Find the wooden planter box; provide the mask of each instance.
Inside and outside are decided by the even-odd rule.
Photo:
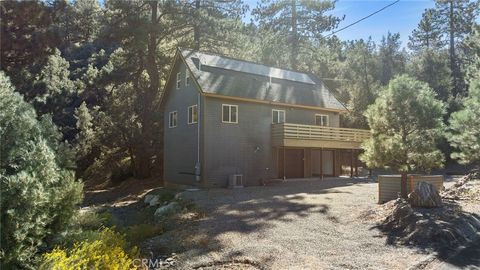
[[[378,203],[381,204],[398,198],[401,191],[401,175],[378,175]],[[407,180],[407,189],[409,194],[413,190],[418,182],[427,182],[433,184],[437,189],[439,191],[443,190],[443,185],[444,179],[443,175],[408,175]]]

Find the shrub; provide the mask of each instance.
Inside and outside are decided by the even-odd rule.
[[[62,135],[48,116],[38,117],[33,107],[23,100],[22,96],[16,93],[4,73],[0,71],[0,180],[1,230],[0,269],[35,268],[35,259],[40,250],[48,249],[68,229],[77,205],[82,200],[82,184],[75,180],[73,170],[73,155],[68,145],[61,142]]]
[[[138,251],[135,247],[128,251],[127,243],[125,239],[124,235],[116,232],[111,229],[105,228],[98,233],[92,235],[93,237],[82,242],[75,243],[72,248],[68,249],[60,248],[56,248],[43,256],[44,261],[40,269],[68,270],[69,269],[135,269],[133,262],[138,255]]]
[[[163,228],[160,225],[156,224],[139,224],[137,225],[133,225],[126,228],[125,231],[126,239],[129,243],[134,244],[139,244],[145,240],[152,237],[159,235],[163,232]]]

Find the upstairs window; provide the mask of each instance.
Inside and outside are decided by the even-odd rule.
[[[178,72],[176,76],[176,88],[179,89],[180,89],[181,83],[181,72]]]
[[[316,114],[315,117],[315,125],[322,126],[329,126],[329,116],[327,115],[320,114]]]
[[[187,69],[186,71],[185,80],[185,85],[188,86],[190,85],[190,73]]]
[[[280,123],[284,123],[285,121],[285,110],[277,110],[273,109],[272,112],[272,122],[273,124]]]
[[[222,122],[225,123],[238,123],[238,105],[236,105],[222,104]]]
[[[189,107],[188,108],[188,124],[193,124],[198,122],[198,109],[197,105],[193,105]]]
[[[173,111],[169,113],[169,128],[173,128],[177,126],[177,111]]]

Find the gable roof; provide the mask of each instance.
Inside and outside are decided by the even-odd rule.
[[[219,95],[227,97],[258,100],[267,102],[314,107],[318,107],[338,111],[345,111],[346,109],[330,92],[326,86],[317,78],[313,75],[289,70],[272,67],[222,56],[183,49],[178,50],[203,93]]]

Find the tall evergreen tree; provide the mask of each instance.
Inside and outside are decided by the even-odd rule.
[[[0,269],[34,269],[36,257],[41,250],[52,248],[56,244],[55,239],[59,239],[69,226],[77,204],[82,200],[82,185],[75,179],[73,169],[73,154],[68,144],[62,143],[62,136],[48,116],[38,117],[33,107],[25,101],[19,93],[15,93],[13,87],[4,73],[0,71],[0,182],[1,226]]]
[[[252,12],[258,21],[261,27],[269,29],[275,33],[279,33],[289,49],[290,67],[296,70],[299,66],[299,61],[298,56],[301,49],[305,44],[307,40],[314,39],[322,39],[323,32],[334,30],[342,19],[327,13],[335,8],[335,1],[325,0],[320,1],[298,0],[262,0]]]
[[[346,48],[346,59],[343,64],[341,71],[342,84],[340,89],[345,92],[344,97],[344,102],[349,110],[346,119],[346,124],[351,127],[362,128],[369,128],[365,117],[363,114],[369,105],[371,105],[375,100],[377,93],[376,93],[379,86],[379,82],[376,77],[377,71],[377,64],[375,60],[375,44],[370,40],[358,40],[348,44]]]
[[[440,101],[436,100],[433,92],[426,84],[406,75],[395,77],[379,95],[374,104],[370,106],[365,113],[373,136],[362,145],[365,151],[361,158],[369,168],[388,168],[401,172],[402,176],[401,193],[404,198],[407,194],[407,174],[413,171],[427,171],[437,167],[441,167],[444,159],[443,154],[437,149],[436,145],[444,130],[443,121],[444,110],[443,105]]]
[[[379,79],[382,85],[387,85],[392,78],[397,75],[404,73],[405,69],[406,57],[405,52],[401,50],[400,33],[391,34],[389,31],[386,37],[384,35],[379,46],[378,56],[379,66]]]
[[[414,29],[409,39],[408,47],[413,51],[430,50],[436,50],[444,47],[447,44],[443,38],[443,33],[440,22],[437,17],[438,15],[436,9],[426,9],[422,15],[422,18],[418,25],[416,29]]]
[[[205,0],[190,0],[185,2],[185,9],[190,14],[189,19],[189,24],[193,29],[193,49],[196,50],[206,49],[213,50],[218,50],[219,48],[231,46],[235,42],[232,39],[232,32],[238,32],[241,28],[240,20],[246,11],[248,7],[244,4],[242,0],[227,0],[223,1]]]
[[[462,69],[463,59],[459,50],[459,45],[471,31],[479,12],[479,1],[461,0],[436,0],[436,4],[435,7],[438,21],[442,23],[441,25],[443,32],[447,38],[449,51],[449,63],[452,74],[453,96],[465,96],[466,92],[466,86],[464,78],[464,73]]]

